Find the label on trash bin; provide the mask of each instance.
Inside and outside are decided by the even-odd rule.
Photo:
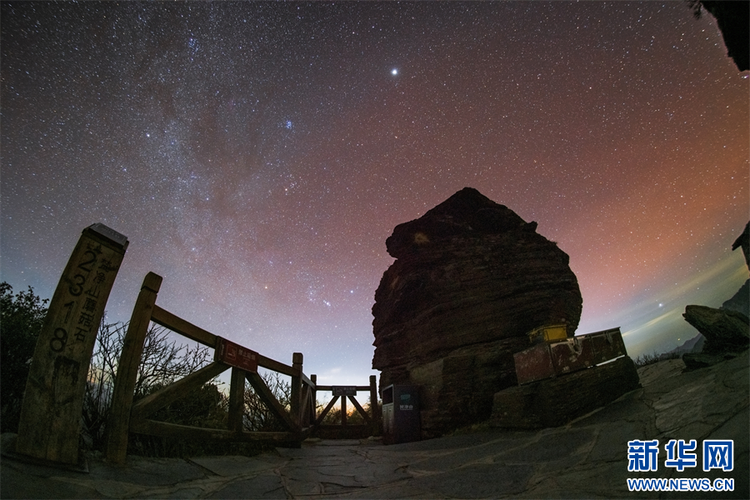
[[[406,393],[408,394],[400,394],[401,404],[399,405],[399,409],[403,411],[409,411],[414,410],[414,405],[409,403],[411,403],[411,394]]]

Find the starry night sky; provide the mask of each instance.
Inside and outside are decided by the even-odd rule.
[[[683,1],[633,3],[569,2],[281,3],[2,2],[1,36],[1,278],[19,291],[29,286],[49,299],[82,229],[98,221],[129,237],[130,244],[107,307],[108,321],[128,321],[144,275],[151,270],[165,277],[157,304],[201,327],[289,364],[294,350],[305,353],[305,372],[325,384],[366,384],[374,348],[370,311],[381,275],[393,261],[384,245],[396,224],[412,220],[467,185],[510,208],[568,253],[585,301],[579,334],[621,326],[631,356],[671,349],[698,333],[680,317],[687,303],[717,306],[732,296],[748,276],[741,253],[729,248],[748,220],[749,78],[730,61],[714,19],[707,13],[697,21]]]

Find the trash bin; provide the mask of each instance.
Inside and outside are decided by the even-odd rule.
[[[421,439],[420,411],[419,404],[418,386],[408,385],[392,385],[385,388],[382,393],[383,409],[383,444],[392,444],[416,441]]]

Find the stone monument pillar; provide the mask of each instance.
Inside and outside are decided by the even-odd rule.
[[[79,430],[87,375],[97,333],[111,289],[128,245],[128,238],[98,222],[84,230],[68,262],[52,298],[35,350],[25,391],[15,452],[35,458],[66,464],[78,464]]]

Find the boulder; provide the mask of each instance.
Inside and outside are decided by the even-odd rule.
[[[736,357],[738,355],[733,353],[713,354],[708,354],[701,352],[693,352],[691,353],[687,353],[682,356],[682,359],[685,365],[685,371],[690,371],[708,367]]]
[[[580,319],[582,299],[577,280],[569,265],[569,256],[555,244],[537,233],[535,221],[528,223],[507,207],[496,203],[472,188],[465,188],[418,219],[398,225],[386,242],[387,250],[396,260],[384,274],[375,295],[373,329],[375,350],[372,367],[381,371],[381,389],[392,384],[421,385],[422,428],[425,435],[438,435],[454,428],[490,418],[494,393],[516,384],[513,354],[529,346],[527,332],[543,325],[567,323],[568,337],[572,336]]]
[[[708,354],[720,354],[728,352],[737,352],[747,349],[750,344],[750,329],[747,316],[737,311],[717,309],[705,306],[693,305],[688,305],[683,316],[685,320],[698,330],[706,338],[702,352]]]

